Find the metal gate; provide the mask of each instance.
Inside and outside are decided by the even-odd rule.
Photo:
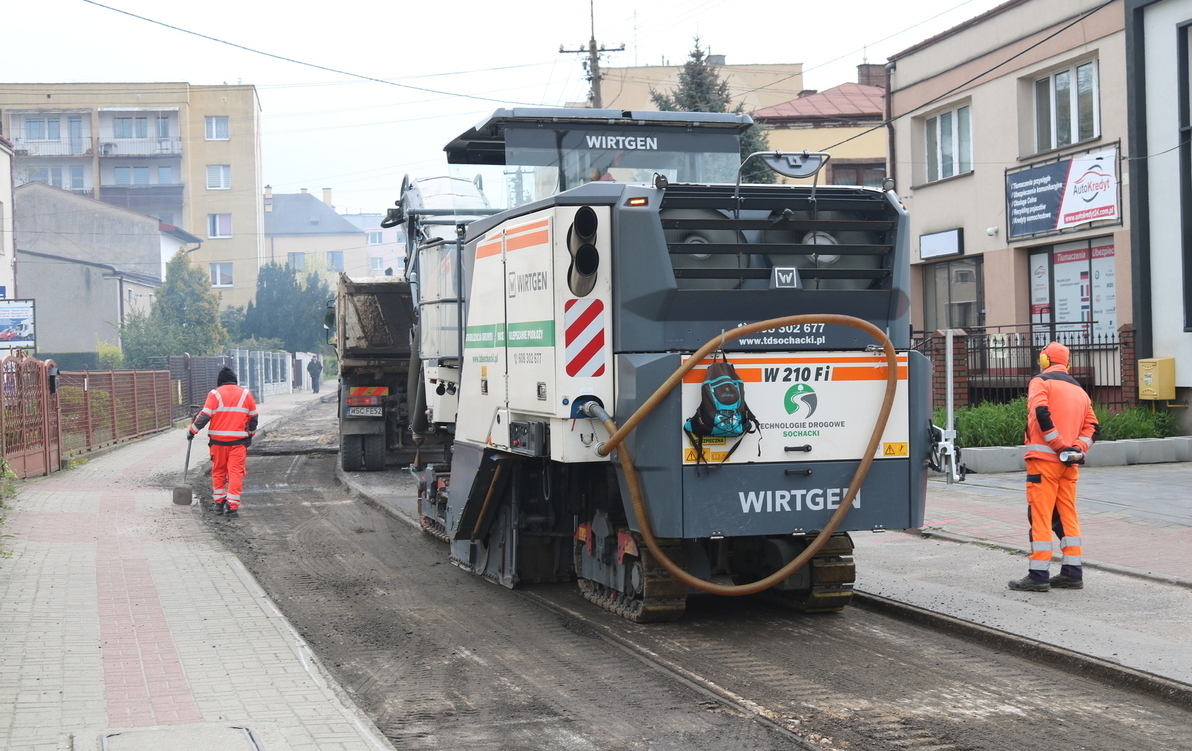
[[[61,468],[60,425],[58,396],[56,392],[57,369],[53,361],[41,361],[18,353],[0,360],[0,389],[3,407],[0,411],[0,427],[3,433],[5,459],[13,473],[22,478],[48,474]]]

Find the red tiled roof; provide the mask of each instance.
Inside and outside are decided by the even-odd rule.
[[[881,87],[863,85],[855,83],[846,83],[827,90],[805,96],[783,103],[754,111],[751,115],[757,120],[875,117],[883,117],[885,89]]]

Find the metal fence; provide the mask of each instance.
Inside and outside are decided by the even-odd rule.
[[[47,475],[61,467],[61,446],[59,428],[57,395],[50,387],[51,377],[57,370],[53,361],[40,361],[19,353],[2,358],[0,365],[0,433],[3,437],[4,458],[8,466],[17,477],[24,478],[36,475]]]
[[[240,350],[232,350],[231,355],[235,362],[234,369],[238,375],[240,384],[250,389],[258,402],[264,402],[267,396],[292,392],[292,364],[293,356],[287,352],[271,352]]]
[[[183,355],[150,358],[150,364],[153,369],[168,370],[171,388],[171,415],[173,420],[178,420],[193,414],[192,406],[200,406],[204,403],[207,393],[215,388],[219,370],[224,366],[235,368],[236,363],[233,358],[224,356],[197,356]]]
[[[1137,403],[1137,368],[1132,327],[1124,326],[1116,332],[1094,333],[1084,330],[1059,330],[1031,331],[1030,326],[953,330],[953,352],[947,353],[945,332],[914,332],[914,346],[933,362],[933,404],[942,407],[947,385],[947,367],[949,356],[952,361],[955,406],[968,406],[984,402],[1007,403],[1027,393],[1031,378],[1038,373],[1037,357],[1040,350],[1049,341],[1059,341],[1070,348],[1069,373],[1086,389],[1094,403],[1116,411]]]
[[[87,451],[156,432],[171,427],[173,420],[170,375],[168,371],[85,371],[62,371],[58,377],[59,421],[63,453],[71,454]]]

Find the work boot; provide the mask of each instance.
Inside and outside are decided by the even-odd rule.
[[[239,517],[239,512],[238,508],[233,508],[226,512],[225,517],[231,519],[235,519]]]
[[[1055,588],[1076,589],[1083,589],[1083,581],[1082,577],[1074,577],[1063,574],[1060,574],[1050,578],[1050,586]]]
[[[213,505],[214,510],[217,515],[224,515],[226,508],[226,502],[215,502]]]
[[[1008,582],[1009,589],[1017,591],[1045,592],[1049,591],[1051,584],[1047,581],[1035,579],[1028,576],[1018,580],[1012,580]]]

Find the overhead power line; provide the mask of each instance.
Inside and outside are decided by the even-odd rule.
[[[92,0],[81,0],[85,3],[166,28],[238,49],[278,60],[308,67],[315,69],[377,83],[439,95],[507,104],[519,104],[527,106],[545,106],[541,103],[514,102],[475,95],[440,90],[410,85],[300,60],[260,50],[146,17]]]

